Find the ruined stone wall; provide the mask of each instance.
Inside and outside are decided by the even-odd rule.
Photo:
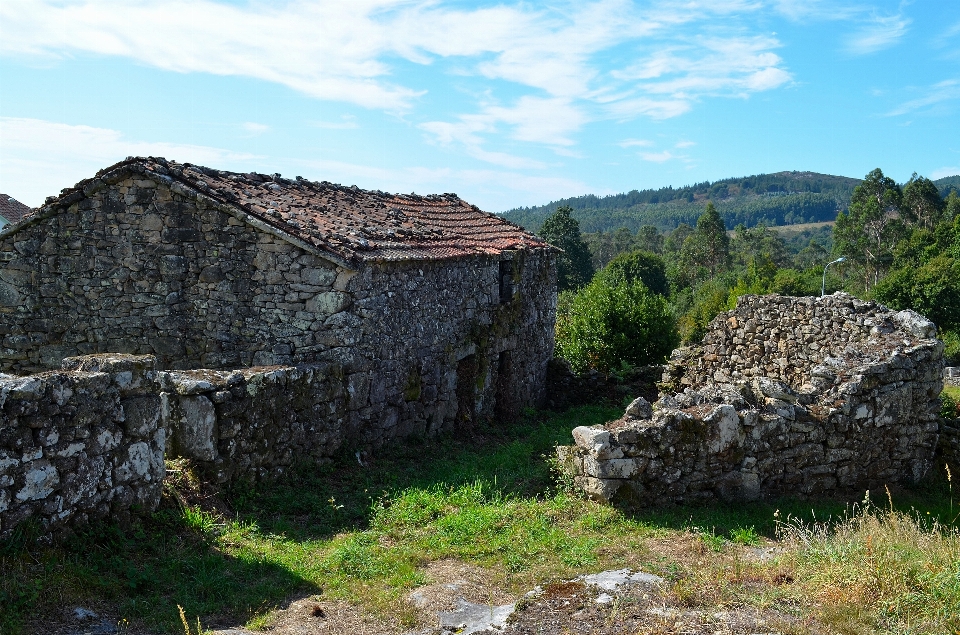
[[[152,359],[126,357],[80,370],[57,371],[26,377],[0,376],[0,536],[8,535],[13,528],[30,517],[49,529],[105,518],[125,519],[134,505],[151,510],[159,502],[164,469],[165,430],[160,422],[160,397],[153,389]]]
[[[561,451],[561,456],[586,492],[601,500],[620,500],[639,505],[686,502],[715,498],[744,499],[778,495],[809,497],[917,481],[931,469],[938,438],[938,396],[942,388],[943,344],[935,339],[936,326],[911,311],[896,312],[840,294],[824,298],[742,296],[735,310],[716,317],[701,345],[675,351],[664,375],[665,391],[653,406],[639,399],[621,419],[600,428],[577,428],[574,433],[576,445]]]

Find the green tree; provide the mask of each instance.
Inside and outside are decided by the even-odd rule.
[[[823,267],[830,259],[829,251],[814,239],[810,239],[808,245],[799,251],[794,258],[794,266],[801,271],[814,267]]]
[[[639,250],[620,254],[609,262],[597,275],[612,283],[621,281],[631,283],[635,281],[640,281],[652,292],[664,296],[669,295],[669,286],[666,271],[666,266],[662,258],[653,253]]]
[[[960,197],[956,190],[952,190],[945,201],[945,205],[944,218],[950,220],[954,220],[960,216]]]
[[[898,309],[910,308],[926,316],[941,328],[953,330],[960,328],[960,262],[949,256],[941,255],[933,258],[920,267],[905,267],[894,271],[882,280],[874,289],[874,296],[880,301]]]
[[[752,261],[770,261],[777,267],[789,265],[786,244],[781,235],[776,231],[768,228],[762,223],[754,227],[748,229],[741,223],[735,228],[734,235],[730,243],[730,252],[736,265],[747,265]]]
[[[589,249],[581,236],[579,222],[571,216],[572,210],[569,206],[561,206],[549,217],[545,220],[540,230],[539,235],[550,244],[563,250],[558,259],[558,290],[561,291],[578,288],[589,282],[594,272]]]
[[[565,311],[558,314],[556,335],[557,355],[569,361],[573,369],[580,373],[591,368],[605,373],[618,368],[625,363],[634,366],[663,362],[679,341],[673,316],[666,301],[662,296],[652,293],[640,282],[610,281],[599,276],[564,303]]]
[[[900,208],[901,216],[907,221],[924,229],[932,230],[940,221],[945,208],[945,204],[936,185],[928,179],[914,173],[903,189]]]
[[[715,276],[729,267],[730,261],[729,245],[730,241],[723,221],[712,202],[708,202],[704,211],[698,220],[696,230],[684,241],[680,257],[680,266],[690,280],[699,280]]]
[[[902,193],[898,185],[878,168],[869,173],[861,184],[855,188],[848,211],[839,213],[834,228],[834,253],[845,255],[862,273],[864,290],[868,290],[877,283],[892,261],[892,250],[902,232],[902,224],[899,219],[899,209],[902,199]]]
[[[658,255],[663,253],[664,247],[664,238],[654,225],[644,225],[639,228],[637,235],[636,244],[638,248]]]
[[[679,255],[685,241],[694,231],[693,227],[685,223],[680,223],[674,230],[667,235],[664,241],[663,252],[666,254]]]

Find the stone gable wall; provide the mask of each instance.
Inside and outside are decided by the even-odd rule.
[[[324,319],[342,309],[345,270],[268,232],[258,230],[207,200],[150,180],[129,178],[94,191],[62,211],[0,237],[0,371],[22,374],[57,368],[64,357],[109,352],[155,355],[163,368],[218,368],[309,361],[326,347],[317,341]]]
[[[598,428],[576,428],[573,433],[576,444],[559,452],[582,488],[596,499],[644,505],[783,495],[811,497],[917,481],[931,469],[938,440],[938,396],[943,386],[943,343],[935,339],[936,326],[911,311],[896,312],[840,294],[824,298],[792,298],[777,296],[743,296],[734,311],[718,315],[701,345],[675,351],[663,376],[664,393],[652,407],[641,399],[632,404],[623,418]]]

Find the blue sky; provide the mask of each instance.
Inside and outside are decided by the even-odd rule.
[[[268,172],[398,192],[455,192],[486,210],[497,211],[587,193],[603,194],[784,170],[805,170],[859,177],[878,166],[902,183],[915,171],[932,178],[960,173],[960,3],[954,0],[874,1],[820,0],[610,0],[571,2],[474,2],[431,0],[356,0],[312,2],[33,0],[4,0],[0,5],[0,190],[32,205],[127,155],[157,155],[223,169]]]

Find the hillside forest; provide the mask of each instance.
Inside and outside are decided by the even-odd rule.
[[[861,181],[808,173],[787,173],[702,184],[678,190],[667,188],[602,198],[582,197],[509,213],[512,220],[526,219],[542,237],[563,250],[558,267],[557,353],[579,371],[594,369],[606,372],[662,361],[677,344],[699,341],[716,314],[734,307],[739,295],[775,293],[798,296],[845,291],[864,299],[874,299],[896,309],[911,308],[937,323],[951,364],[960,362],[960,176],[932,181],[916,174],[900,185],[876,168]],[[804,217],[795,206],[786,212],[804,222],[775,227],[771,221],[782,222],[787,216],[770,215],[778,202],[821,200],[810,197],[832,197],[833,210]],[[775,191],[787,193],[773,197],[762,193]]]

